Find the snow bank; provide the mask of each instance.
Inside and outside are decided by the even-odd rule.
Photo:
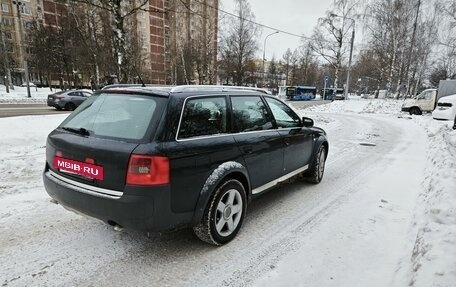
[[[308,112],[333,113],[384,114],[395,115],[399,118],[413,120],[425,130],[428,136],[426,177],[422,180],[422,192],[416,205],[413,224],[410,228],[413,235],[412,240],[415,240],[414,249],[410,251],[410,257],[405,259],[410,269],[404,271],[408,273],[410,286],[456,286],[456,140],[456,130],[452,129],[453,121],[436,121],[430,115],[412,116],[400,112],[403,100],[383,99],[360,99],[345,101],[335,101],[325,105],[313,106],[304,110]],[[324,126],[332,122],[328,117],[316,114],[316,123],[322,122]]]
[[[386,99],[351,99],[347,101],[334,101],[328,104],[322,105],[313,106],[306,109],[306,111],[314,112],[337,113],[364,113],[387,114],[400,114],[403,101],[402,100]]]
[[[456,130],[452,130],[452,122],[442,122],[423,117],[417,117],[413,119],[424,128],[428,135],[429,143],[427,150],[428,165],[425,171],[426,176],[423,181],[422,188],[415,216],[414,223],[417,229],[414,248],[411,259],[412,267],[410,271],[410,286],[456,286],[456,266],[455,262],[456,254]]]
[[[0,144],[0,198],[6,194],[17,193],[25,191],[31,186],[42,186],[41,173],[44,166],[46,136],[68,115],[53,115],[51,116],[33,116],[4,118],[0,119],[0,129],[3,135]]]

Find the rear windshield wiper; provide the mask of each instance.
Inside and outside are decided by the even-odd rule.
[[[84,128],[76,128],[66,127],[62,127],[62,129],[75,133],[88,136],[89,134],[90,136],[90,134],[89,130],[88,130]]]

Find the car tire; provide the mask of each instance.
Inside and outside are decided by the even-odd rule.
[[[208,203],[201,222],[193,228],[195,235],[204,242],[214,245],[222,245],[232,240],[238,233],[242,225],[245,216],[247,203],[245,190],[242,184],[238,180],[230,179],[224,182],[219,186],[211,197]]]
[[[316,184],[320,183],[324,175],[325,163],[327,155],[326,147],[324,145],[320,145],[318,149],[317,153],[314,158],[308,171],[304,173],[303,177],[305,181]]]
[[[421,115],[422,113],[420,109],[416,107],[412,107],[409,111],[410,115]]]
[[[74,103],[68,102],[70,103],[65,104],[65,110],[72,111],[76,109],[76,105]]]

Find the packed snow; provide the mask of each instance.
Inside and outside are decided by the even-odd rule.
[[[225,246],[217,248],[201,243],[187,230],[172,233],[153,234],[148,238],[132,231],[116,232],[99,221],[75,214],[52,202],[43,187],[41,175],[44,166],[46,136],[68,115],[29,116],[0,119],[0,248],[0,285],[5,286],[301,286],[456,286],[456,131],[452,129],[453,122],[433,120],[430,115],[416,116],[400,113],[401,101],[384,99],[362,99],[354,97],[347,101],[338,101],[299,110],[302,115],[313,118],[316,124],[327,131],[331,143],[324,180],[318,185],[292,183],[264,195],[249,206],[245,223],[237,238]],[[19,101],[21,97],[16,94],[8,101]],[[0,99],[8,96],[0,89]],[[46,99],[47,92],[37,98]]]

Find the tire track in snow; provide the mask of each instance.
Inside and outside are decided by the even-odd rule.
[[[91,283],[97,285],[105,284],[110,280],[136,285],[145,282],[159,282],[161,286],[243,286],[251,284],[260,274],[272,268],[281,257],[299,247],[301,240],[317,226],[321,224],[332,210],[337,209],[350,193],[357,191],[358,182],[352,178],[367,176],[373,171],[368,167],[382,161],[382,153],[392,149],[394,145],[393,137],[397,129],[386,125],[382,120],[354,115],[330,115],[343,123],[341,129],[330,130],[330,153],[324,181],[319,185],[304,184],[299,182],[285,185],[268,193],[254,201],[248,208],[246,220],[242,229],[236,240],[225,246],[217,248],[195,246],[190,250],[176,253],[150,246],[142,250],[135,250],[131,256],[141,264],[133,264],[139,269],[133,279],[130,275],[132,263],[125,257],[111,263],[109,271],[104,268],[97,270],[96,275],[78,282],[83,285]],[[382,125],[386,127],[381,136],[389,140],[376,146],[376,152],[372,153],[372,147],[357,146],[358,139],[355,134],[348,138],[351,133],[347,131],[347,126],[352,130],[365,130],[371,133]]]

